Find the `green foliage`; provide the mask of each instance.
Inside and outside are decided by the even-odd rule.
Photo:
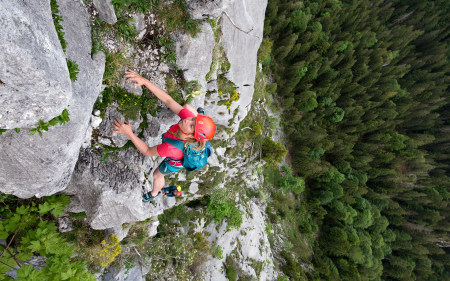
[[[182,87],[185,93],[186,99],[186,103],[189,104],[190,104],[193,99],[197,96],[202,95],[202,94],[201,90],[200,92],[201,86],[197,80],[191,80],[193,81],[188,81],[183,83]]]
[[[195,38],[200,31],[199,22],[191,18],[186,6],[185,0],[175,0],[170,2],[166,1],[159,1],[158,6],[159,16],[165,24],[167,31],[171,32],[181,30],[186,33]]]
[[[394,133],[394,134],[388,136],[388,148],[392,150],[397,151],[404,149],[406,146],[406,144],[404,142],[408,139],[407,136],[398,133]]]
[[[221,246],[219,245],[217,245],[214,249],[214,255],[216,259],[222,260],[223,258],[223,250]]]
[[[256,123],[253,123],[251,128],[256,136],[260,135],[261,133],[261,126],[258,122],[254,122]]]
[[[165,271],[170,274],[170,276],[175,277],[179,280],[185,280],[188,278],[193,276],[193,274],[189,269],[189,267],[193,266],[199,256],[200,250],[194,247],[197,246],[189,236],[178,233],[171,232],[170,236],[166,235],[149,241],[143,245],[143,254],[147,257],[150,262],[149,264],[151,269],[147,277],[153,280],[157,278]]]
[[[227,219],[227,229],[235,228],[239,228],[242,223],[242,219],[243,213],[237,206],[236,208],[234,201],[229,198],[229,194],[225,189],[217,188],[212,193],[208,202],[206,210],[212,217],[217,223],[221,223],[223,220]]]
[[[166,34],[161,37],[158,38],[157,41],[160,46],[164,48],[164,52],[162,56],[163,59],[169,64],[175,64],[176,62],[176,57],[175,42],[172,38],[172,37],[167,34]]]
[[[105,61],[105,70],[103,76],[103,83],[109,86],[115,86],[120,80],[122,78],[126,68],[128,68],[132,66],[131,62],[126,58],[125,59],[124,54],[121,50],[113,53],[111,52],[106,52]]]
[[[306,30],[308,22],[308,16],[301,10],[295,10],[291,15],[289,21],[289,26],[293,29],[298,32],[302,32]]]
[[[183,280],[198,279],[199,270],[209,256],[214,254],[217,249],[212,247],[204,234],[200,232],[195,231],[196,226],[192,222],[205,216],[200,212],[190,208],[206,205],[203,199],[199,199],[189,202],[189,208],[182,204],[170,209],[165,210],[164,213],[158,216],[160,223],[158,227],[158,234],[152,238],[147,235],[141,235],[142,230],[148,229],[147,222],[138,223],[134,223],[129,232],[129,236],[122,241],[133,251],[126,251],[124,249],[118,259],[124,261],[131,259],[146,263],[151,269],[146,279],[156,280],[161,276],[170,276],[178,280]],[[180,233],[179,227],[183,227],[186,231],[184,234]],[[140,235],[143,239],[136,240]],[[136,246],[135,242],[140,242]]]
[[[176,102],[180,104],[184,104],[185,102],[183,98],[182,92],[182,88],[173,77],[167,76],[165,79],[167,92]]]
[[[57,4],[57,0],[50,0],[50,4],[54,25],[62,48],[65,54],[67,43],[64,38],[64,32],[61,23],[63,20],[62,16],[59,15],[59,5]]]
[[[270,64],[272,57],[271,59],[271,54],[273,43],[269,38],[264,38],[262,42],[258,51],[257,58],[257,62],[261,63],[263,67],[264,67]]]
[[[85,218],[86,214],[82,213],[77,214],[71,214],[71,219],[73,227],[72,231],[64,233],[63,234],[66,238],[74,247],[75,251],[80,259],[84,259],[87,263],[87,267],[94,272],[101,269],[100,251],[102,250],[101,242],[105,240],[106,234],[104,230],[96,230],[92,229]]]
[[[107,107],[115,102],[118,105],[123,116],[128,120],[136,120],[139,115],[143,117],[148,113],[152,115],[156,114],[157,105],[157,101],[155,98],[151,97],[145,92],[140,96],[127,92],[121,88],[117,86],[113,87],[107,87],[102,93],[101,97],[99,97],[94,107],[100,111],[100,117],[104,118]]]
[[[132,24],[133,19],[131,17],[125,16],[120,16],[122,17],[118,17],[116,24],[113,25],[112,28],[115,32],[117,38],[120,39],[124,40],[125,42],[132,43],[136,41],[135,39],[138,34],[138,33],[133,23]]]
[[[71,81],[74,82],[77,80],[77,75],[79,72],[78,63],[77,65],[74,61],[66,59],[67,65],[69,72],[69,76]]]
[[[344,117],[345,113],[345,112],[342,108],[338,107],[335,107],[335,111],[333,115],[330,117],[330,121],[336,123],[338,123],[342,121]]]
[[[240,96],[240,95],[237,90],[237,87],[233,82],[226,78],[224,74],[220,74],[218,77],[217,82],[218,92],[219,98],[218,105],[225,105],[229,111],[231,107],[232,103],[239,100]]]
[[[114,261],[115,257],[120,254],[121,250],[122,249],[120,244],[119,243],[119,238],[115,235],[111,234],[108,238],[107,240],[103,240],[101,243],[101,249],[99,253],[100,265],[101,267],[105,267],[107,266]]]
[[[168,76],[165,79],[167,92],[176,101],[181,104],[188,104],[197,96],[202,95],[201,89],[201,85],[196,80],[188,81],[183,81],[179,82],[172,77]],[[186,98],[187,99],[183,99],[183,92]]]
[[[71,218],[78,219],[82,219],[86,218],[86,214],[85,212],[81,212],[79,213],[71,213],[70,216]]]
[[[101,22],[103,21],[99,18],[96,18],[96,19],[92,21],[91,36],[92,44],[91,53],[94,54],[99,53],[97,52],[102,51],[106,53],[105,47],[103,46],[102,41],[101,34],[106,31],[107,27],[105,22]]]
[[[236,281],[238,277],[236,270],[235,266],[236,268],[235,262],[230,258],[232,257],[227,257],[226,262],[226,268],[225,277],[230,281]]]
[[[64,32],[61,23],[63,20],[62,16],[59,15],[59,5],[57,4],[57,0],[50,0],[50,4],[52,16],[55,28],[64,53],[66,52],[67,44],[66,40],[64,38]],[[73,82],[77,80],[77,74],[79,73],[78,64],[77,65],[74,61],[67,59],[66,60],[66,61],[69,73],[70,80]],[[41,133],[39,130],[39,134],[41,135]]]
[[[292,174],[292,170],[289,165],[284,165],[281,167],[283,175],[282,178],[281,176],[278,183],[281,188],[285,190],[289,190],[294,192],[294,193],[298,194],[303,192],[305,187],[305,182],[303,178],[297,177]]]
[[[0,246],[2,253],[0,259],[0,272],[3,273],[17,267],[17,275],[19,280],[95,280],[95,277],[86,270],[86,262],[75,256],[73,246],[68,243],[57,230],[57,228],[53,221],[54,217],[63,213],[62,211],[70,201],[69,197],[65,195],[48,197],[38,201],[20,200],[9,195],[2,194],[0,198],[2,204],[0,208],[0,214],[2,218],[0,221],[0,239],[7,239],[7,245]],[[46,266],[38,270],[32,265],[26,263],[32,256],[37,254],[46,257]]]
[[[350,42],[342,42],[342,44],[337,48],[337,52],[343,52],[348,49],[353,49],[353,44]]]
[[[308,156],[315,159],[319,159],[325,152],[325,150],[321,147],[319,147],[319,148],[311,150],[308,152]]]
[[[262,156],[265,161],[269,164],[273,164],[282,162],[287,152],[286,148],[280,143],[273,141],[270,137],[266,137],[263,142],[262,147]]]
[[[376,37],[376,33],[374,32],[370,32],[369,39],[368,37],[367,44],[367,48],[370,48],[375,45],[378,41]]]
[[[283,248],[285,251],[289,251],[293,248],[293,244],[288,240],[284,240],[283,243]]]
[[[38,127],[28,130],[30,131],[30,135],[34,135],[37,132],[42,138],[42,131],[48,131],[49,127],[59,124],[62,126],[65,125],[66,122],[70,121],[68,109],[64,109],[60,115],[53,118],[50,121],[46,122],[39,120],[39,124]]]
[[[273,44],[270,66],[271,75],[275,80],[284,112],[282,123],[288,137],[289,159],[296,174],[301,175],[308,184],[300,199],[303,205],[298,206],[282,191],[272,191],[268,216],[273,223],[281,224],[283,236],[301,235],[282,224],[289,218],[304,237],[316,233],[317,241],[310,241],[314,252],[313,262],[314,272],[307,278],[313,280],[440,280],[443,275],[442,267],[430,265],[442,263],[442,255],[431,254],[430,250],[435,242],[448,227],[443,214],[448,214],[448,201],[427,190],[440,184],[448,185],[448,133],[448,96],[448,85],[445,74],[448,70],[448,38],[443,36],[450,25],[445,19],[449,11],[445,1],[412,3],[402,1],[376,2],[365,0],[351,2],[329,1],[325,2],[309,1],[269,1],[266,16],[264,34]],[[299,254],[283,256],[281,270],[293,280],[301,280],[300,276],[304,269],[296,265]],[[295,240],[289,239],[294,246],[290,251],[296,250]],[[304,257],[301,262],[306,263],[311,259]],[[293,212],[296,207],[301,211]]]
[[[0,129],[0,136],[5,132],[8,130],[6,129]]]
[[[306,91],[302,94],[302,98],[297,103],[297,108],[302,111],[304,112],[308,112],[314,110],[318,105],[316,98],[316,93],[311,91]]]
[[[116,11],[125,11],[130,13],[133,12],[141,12],[145,14],[146,13],[152,9],[158,1],[159,0],[112,0],[110,4],[113,4]]]

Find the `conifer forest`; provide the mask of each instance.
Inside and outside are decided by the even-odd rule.
[[[279,217],[287,217],[297,228],[291,232],[292,251],[281,251],[283,262],[282,271],[292,280],[450,280],[449,159],[450,148],[449,99],[449,62],[450,2],[446,0],[429,1],[369,0],[348,1],[324,0],[313,1],[269,0],[266,15],[262,48],[271,49],[262,64],[276,82],[271,87],[281,101],[284,112],[283,124],[288,141],[289,160],[294,175],[305,179],[305,192],[296,194],[291,203],[274,204],[268,212],[272,214],[272,223]],[[305,244],[312,248],[310,252],[295,250],[307,248]],[[314,270],[305,270],[305,264],[311,264]]]

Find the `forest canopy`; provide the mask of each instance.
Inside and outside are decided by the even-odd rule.
[[[288,140],[288,148],[294,174],[305,179],[305,193],[296,197],[310,217],[298,231],[305,235],[313,233],[317,238],[309,261],[315,269],[307,271],[299,265],[305,262],[299,256],[283,254],[283,272],[293,280],[449,280],[450,254],[449,225],[449,142],[450,138],[449,113],[449,26],[450,2],[444,0],[432,1],[381,1],[338,1],[334,0],[316,1],[269,0],[266,15],[263,46],[264,54],[263,68],[276,80],[271,88],[276,89],[284,111],[283,123]]]

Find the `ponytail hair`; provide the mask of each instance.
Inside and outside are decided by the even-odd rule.
[[[191,144],[193,144],[195,146],[195,150],[200,150],[204,148],[206,144],[206,141],[198,141],[194,138],[192,137],[190,137],[186,139],[185,146],[186,147]]]

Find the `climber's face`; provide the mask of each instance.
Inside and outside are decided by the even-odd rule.
[[[185,119],[184,119],[179,122],[179,125],[183,133],[184,132],[186,134],[194,134],[195,130],[195,123],[196,117],[189,117]]]

